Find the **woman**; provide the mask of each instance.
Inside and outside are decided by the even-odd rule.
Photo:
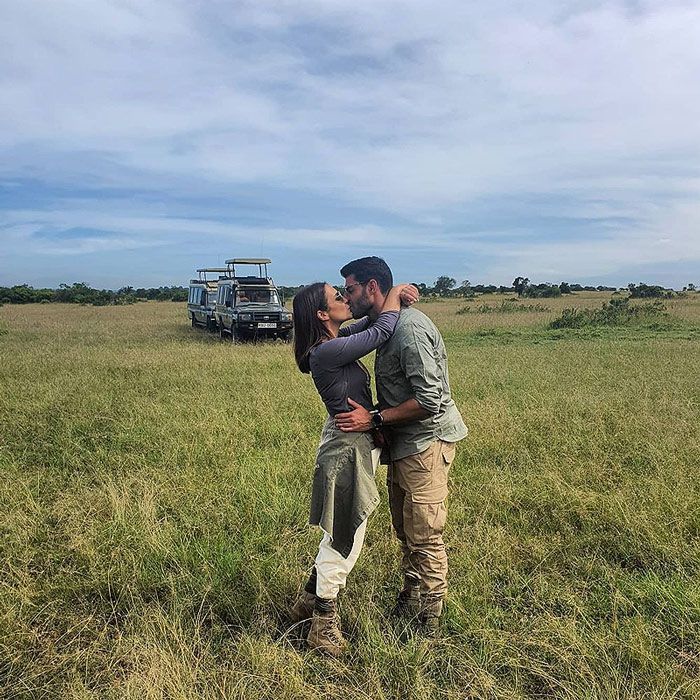
[[[353,409],[350,400],[373,411],[369,373],[359,359],[382,345],[394,331],[402,300],[409,304],[417,300],[417,290],[411,285],[394,286],[386,297],[382,312],[373,323],[367,318],[341,329],[341,325],[352,317],[349,307],[343,296],[327,283],[314,283],[303,288],[293,300],[295,359],[300,370],[311,375],[329,414],[322,431],[314,475],[310,523],[321,527],[323,535],[313,569],[304,591],[290,613],[295,622],[313,618],[307,640],[310,647],[334,655],[339,655],[347,645],[340,630],[336,599],[358,557],[364,541],[367,518],[380,501],[374,477],[380,451],[374,444],[370,433],[345,433],[335,428],[334,415]]]

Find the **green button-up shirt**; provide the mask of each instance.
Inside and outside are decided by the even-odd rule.
[[[396,460],[424,451],[436,438],[453,443],[467,436],[467,429],[450,393],[446,350],[444,342],[437,328],[427,316],[415,308],[408,308],[401,311],[393,336],[377,350],[375,368],[377,392],[380,409],[396,406],[413,397],[431,415],[423,419],[404,424],[387,426],[390,448],[391,459]]]

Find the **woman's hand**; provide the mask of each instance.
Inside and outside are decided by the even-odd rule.
[[[419,299],[419,292],[415,286],[411,284],[400,284],[392,287],[389,291],[385,299],[383,306],[382,311],[399,311],[401,306],[409,306]]]
[[[412,305],[418,301],[420,297],[419,291],[415,285],[411,284],[399,285],[402,286],[399,296],[402,306],[407,307]]]

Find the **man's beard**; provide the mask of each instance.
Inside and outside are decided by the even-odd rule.
[[[372,307],[372,304],[363,292],[362,296],[349,305],[354,319],[358,320],[368,315],[368,313]]]

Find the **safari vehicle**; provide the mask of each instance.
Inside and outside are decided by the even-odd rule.
[[[272,260],[261,258],[234,258],[226,261],[226,274],[219,277],[215,312],[220,338],[229,337],[232,342],[248,339],[278,338],[288,342],[292,331],[292,313],[285,308],[278,289],[268,274],[267,266]],[[257,275],[240,275],[236,268],[243,266],[257,266]]]
[[[217,324],[215,313],[217,291],[218,275],[228,273],[228,268],[201,268],[197,270],[198,278],[190,280],[188,302],[188,316],[191,320],[192,327],[202,326],[210,330],[216,330]],[[217,275],[216,279],[207,279],[207,273],[212,273]]]

